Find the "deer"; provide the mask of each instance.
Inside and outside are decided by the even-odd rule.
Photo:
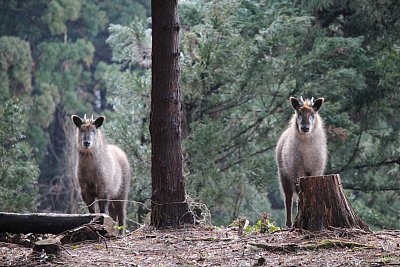
[[[101,128],[105,120],[104,115],[94,119],[92,114],[91,119],[86,119],[86,113],[83,119],[76,115],[72,115],[71,118],[76,127],[76,150],[77,155],[76,168],[76,175],[80,186],[82,198],[88,207],[89,213],[95,213],[95,203],[97,199],[99,212],[109,214],[114,221],[118,223],[120,235],[124,232],[125,226],[126,211],[130,182],[130,166],[125,152],[117,146],[107,143]]]
[[[282,195],[284,198],[286,214],[286,227],[292,227],[292,206],[293,197],[298,194],[296,186],[299,177],[308,176],[316,176],[323,175],[327,162],[328,155],[327,152],[327,141],[323,121],[318,113],[324,102],[324,98],[319,98],[314,101],[314,98],[304,100],[302,96],[300,99],[294,97],[290,97],[291,105],[295,111],[286,130],[281,135],[277,143],[275,157],[278,169],[278,175],[280,182]]]

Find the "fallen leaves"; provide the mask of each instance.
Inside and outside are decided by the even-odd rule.
[[[73,244],[64,244],[60,256],[55,258],[44,254],[36,257],[32,255],[32,248],[15,244],[0,242],[0,265],[8,266],[12,265],[47,266],[57,265],[76,266],[170,266],[180,265],[189,266],[332,266],[364,265],[373,266],[400,264],[400,235],[395,231],[390,231],[370,233],[339,229],[333,231],[317,232],[309,232],[295,229],[278,231],[273,233],[253,233],[240,237],[236,228],[220,228],[214,227],[188,226],[177,229],[156,230],[149,227],[144,227],[122,237],[96,241],[86,241]]]

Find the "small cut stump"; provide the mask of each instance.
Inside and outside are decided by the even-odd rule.
[[[354,210],[346,198],[341,184],[341,180],[339,174],[332,174],[333,175],[299,177],[298,181],[298,209],[296,218],[294,224],[294,228],[300,228],[312,231],[319,231],[337,227],[340,228],[353,228],[370,231],[368,225],[363,222]]]
[[[56,255],[60,254],[61,249],[60,244],[61,246],[61,243],[59,239],[44,239],[46,240],[42,240],[35,242],[35,244],[33,248],[33,251],[38,252],[44,252],[47,254],[52,254]]]

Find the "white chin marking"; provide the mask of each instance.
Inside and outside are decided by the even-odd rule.
[[[298,129],[301,134],[306,135],[311,133],[311,131],[305,132],[299,128],[300,129]]]

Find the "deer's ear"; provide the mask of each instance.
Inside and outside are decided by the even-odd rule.
[[[290,97],[291,104],[293,108],[297,111],[301,106],[301,105],[300,101],[296,98],[294,97]]]
[[[315,100],[313,105],[313,109],[317,112],[322,106],[324,102],[324,98],[319,98]]]
[[[101,116],[94,121],[94,126],[95,124],[96,128],[100,128],[104,122],[105,121],[105,117],[103,116]]]
[[[80,117],[76,115],[72,115],[71,118],[75,125],[79,128],[81,127],[82,123],[83,123],[81,118]]]

